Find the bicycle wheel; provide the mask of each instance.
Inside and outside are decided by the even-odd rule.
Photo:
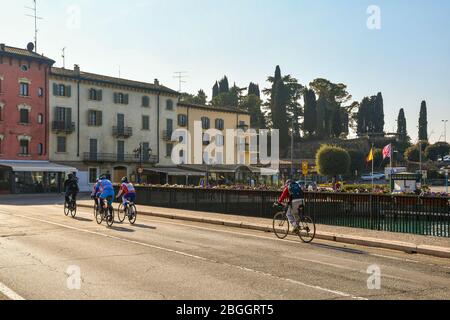
[[[75,202],[72,205],[70,212],[73,219],[74,218],[76,217],[77,210],[77,206]]]
[[[123,223],[127,215],[124,208],[123,203],[121,203],[118,208],[118,221],[121,223]]]
[[[130,205],[128,209],[128,217],[130,224],[134,225],[136,221],[137,217],[137,210],[135,205],[133,204],[134,205]]]
[[[289,232],[290,225],[285,212],[279,212],[274,216],[273,221],[273,230],[276,236],[280,239],[284,239],[288,236]]]
[[[300,228],[298,234],[301,240],[305,243],[309,243],[313,241],[315,237],[316,233],[316,227],[314,222],[310,217],[306,216],[300,219],[299,224]]]
[[[94,209],[94,217],[98,216],[97,215],[98,209],[98,205],[96,202],[94,205],[93,211]]]
[[[96,215],[95,216],[97,224],[101,225],[100,224],[103,222],[104,216],[104,212],[103,214],[104,209],[103,208],[100,208],[96,211]]]
[[[114,210],[111,206],[109,209],[106,210],[110,210],[110,211],[106,213],[106,219],[105,219],[108,226],[108,227],[112,227],[112,226],[114,223]]]

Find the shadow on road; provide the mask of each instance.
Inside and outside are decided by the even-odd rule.
[[[348,248],[344,248],[337,246],[323,244],[313,243],[312,242],[311,246],[319,247],[321,248],[333,250],[338,251],[355,254],[362,255],[368,254],[367,253],[367,252],[355,249]]]
[[[135,224],[134,227],[140,228],[142,229],[146,229],[155,230],[158,228],[151,226],[150,226],[139,224]]]
[[[115,231],[124,232],[132,233],[135,232],[134,230],[122,227],[113,226],[108,229],[110,229]]]
[[[93,222],[93,220],[80,217],[78,217],[78,216],[72,219],[82,222]]]

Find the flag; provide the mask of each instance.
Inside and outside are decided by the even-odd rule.
[[[370,151],[370,152],[367,158],[367,162],[372,162],[374,159],[374,152],[373,147]]]
[[[388,144],[390,145],[385,146],[382,153],[383,153],[383,159],[390,158],[391,158],[392,154],[392,144]]]

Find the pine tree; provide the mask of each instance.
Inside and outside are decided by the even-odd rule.
[[[317,103],[316,96],[314,90],[310,89],[309,90],[305,90],[304,95],[304,123],[303,127],[304,131],[308,133],[309,136],[313,136],[317,129]]]
[[[424,141],[428,141],[428,127],[427,112],[427,108],[426,101],[422,101],[421,105],[419,121],[419,140]]]
[[[219,85],[217,81],[216,81],[213,87],[212,99],[213,98],[214,98],[218,96],[219,94]]]

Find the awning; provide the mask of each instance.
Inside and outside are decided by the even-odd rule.
[[[205,173],[203,172],[191,171],[182,169],[180,168],[170,167],[168,168],[144,168],[144,172],[146,171],[150,172],[167,174],[169,176],[192,176],[201,177],[205,176]]]
[[[14,172],[62,172],[66,173],[71,172],[77,172],[78,169],[53,163],[46,161],[38,161],[2,160],[0,163],[0,167],[8,167]]]

